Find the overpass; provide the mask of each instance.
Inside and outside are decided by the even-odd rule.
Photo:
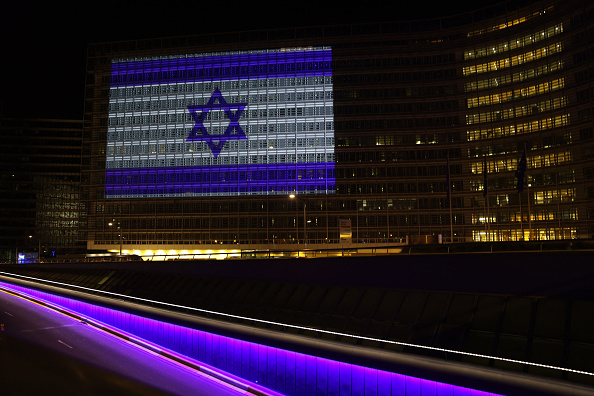
[[[429,380],[431,384],[443,383],[500,394],[592,394],[592,362],[589,358],[593,343],[588,312],[592,313],[592,254],[588,252],[480,254],[361,257],[325,259],[247,260],[203,262],[120,263],[5,266],[5,271],[22,280],[43,279],[60,295],[85,292],[85,299],[98,299],[97,304],[142,317],[276,349],[266,353],[279,362],[279,350],[311,357],[309,378],[315,378],[315,386],[305,382],[298,389],[315,389],[321,381],[328,387],[336,381],[327,375],[321,380],[317,374],[340,370],[343,365],[350,365],[350,378],[364,378],[370,369],[377,384],[381,374],[416,381]],[[278,384],[281,377],[286,378],[286,360],[283,375],[267,369],[257,375],[258,382],[282,393],[298,394]],[[358,385],[352,382],[340,385],[355,390]],[[325,361],[322,369],[312,362]],[[353,367],[362,367],[359,377]],[[258,362],[268,361],[259,355]],[[378,385],[375,393],[382,394]]]

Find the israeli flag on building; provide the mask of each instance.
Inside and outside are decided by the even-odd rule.
[[[329,193],[335,192],[334,157],[334,130],[331,49],[310,47],[275,50],[177,56],[141,59],[123,59],[113,61],[111,74],[105,184],[106,197],[117,198],[142,197],[263,195]]]

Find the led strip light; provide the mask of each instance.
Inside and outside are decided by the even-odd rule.
[[[52,310],[66,316],[104,332],[136,347],[142,348],[146,352],[159,357],[164,358],[177,365],[193,371],[198,375],[205,377],[235,391],[256,396],[279,396],[280,394],[270,389],[248,383],[241,378],[201,362],[142,339],[129,333],[99,321],[87,317],[65,308],[61,306],[35,297],[21,291],[14,290],[0,285],[0,291],[13,296],[27,301],[38,306]]]
[[[181,305],[162,302],[154,300],[103,291],[95,289],[59,282],[47,280],[15,274],[0,272],[0,274],[27,279],[43,283],[44,282],[50,283],[62,286],[72,287],[84,290],[103,293],[107,295],[115,296],[150,303],[189,310],[202,313],[218,315],[224,317],[236,319],[252,321],[260,323],[287,327],[295,329],[310,331],[339,336],[343,336],[361,340],[380,342],[401,346],[461,355],[489,359],[538,367],[585,375],[594,376],[594,373],[590,372],[543,364],[487,355],[428,346],[364,336],[351,335],[351,334],[320,329],[265,320],[224,313]]]

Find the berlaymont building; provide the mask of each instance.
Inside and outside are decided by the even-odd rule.
[[[541,241],[594,238],[594,3],[580,1],[512,1],[438,19],[267,30],[258,30],[94,44],[89,46],[86,82],[80,227],[90,250],[109,250],[145,256],[232,253],[253,249],[287,250],[457,242]]]

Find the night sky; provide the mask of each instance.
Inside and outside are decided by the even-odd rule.
[[[209,6],[204,0],[186,3],[146,1],[142,2],[110,1],[98,2],[96,10],[80,6],[49,3],[11,2],[3,7],[0,18],[2,29],[2,59],[1,114],[6,117],[62,118],[82,119],[83,103],[86,48],[87,43],[168,36],[274,28],[289,26],[301,26],[393,21],[450,15],[467,9],[468,0],[443,1],[432,3],[411,2],[361,3],[366,5],[373,4],[373,8],[348,6],[346,2],[331,5],[317,0],[292,3],[264,1],[250,2],[218,2]],[[473,9],[490,1],[480,0],[471,3]],[[287,4],[295,4],[299,9],[291,9]]]

